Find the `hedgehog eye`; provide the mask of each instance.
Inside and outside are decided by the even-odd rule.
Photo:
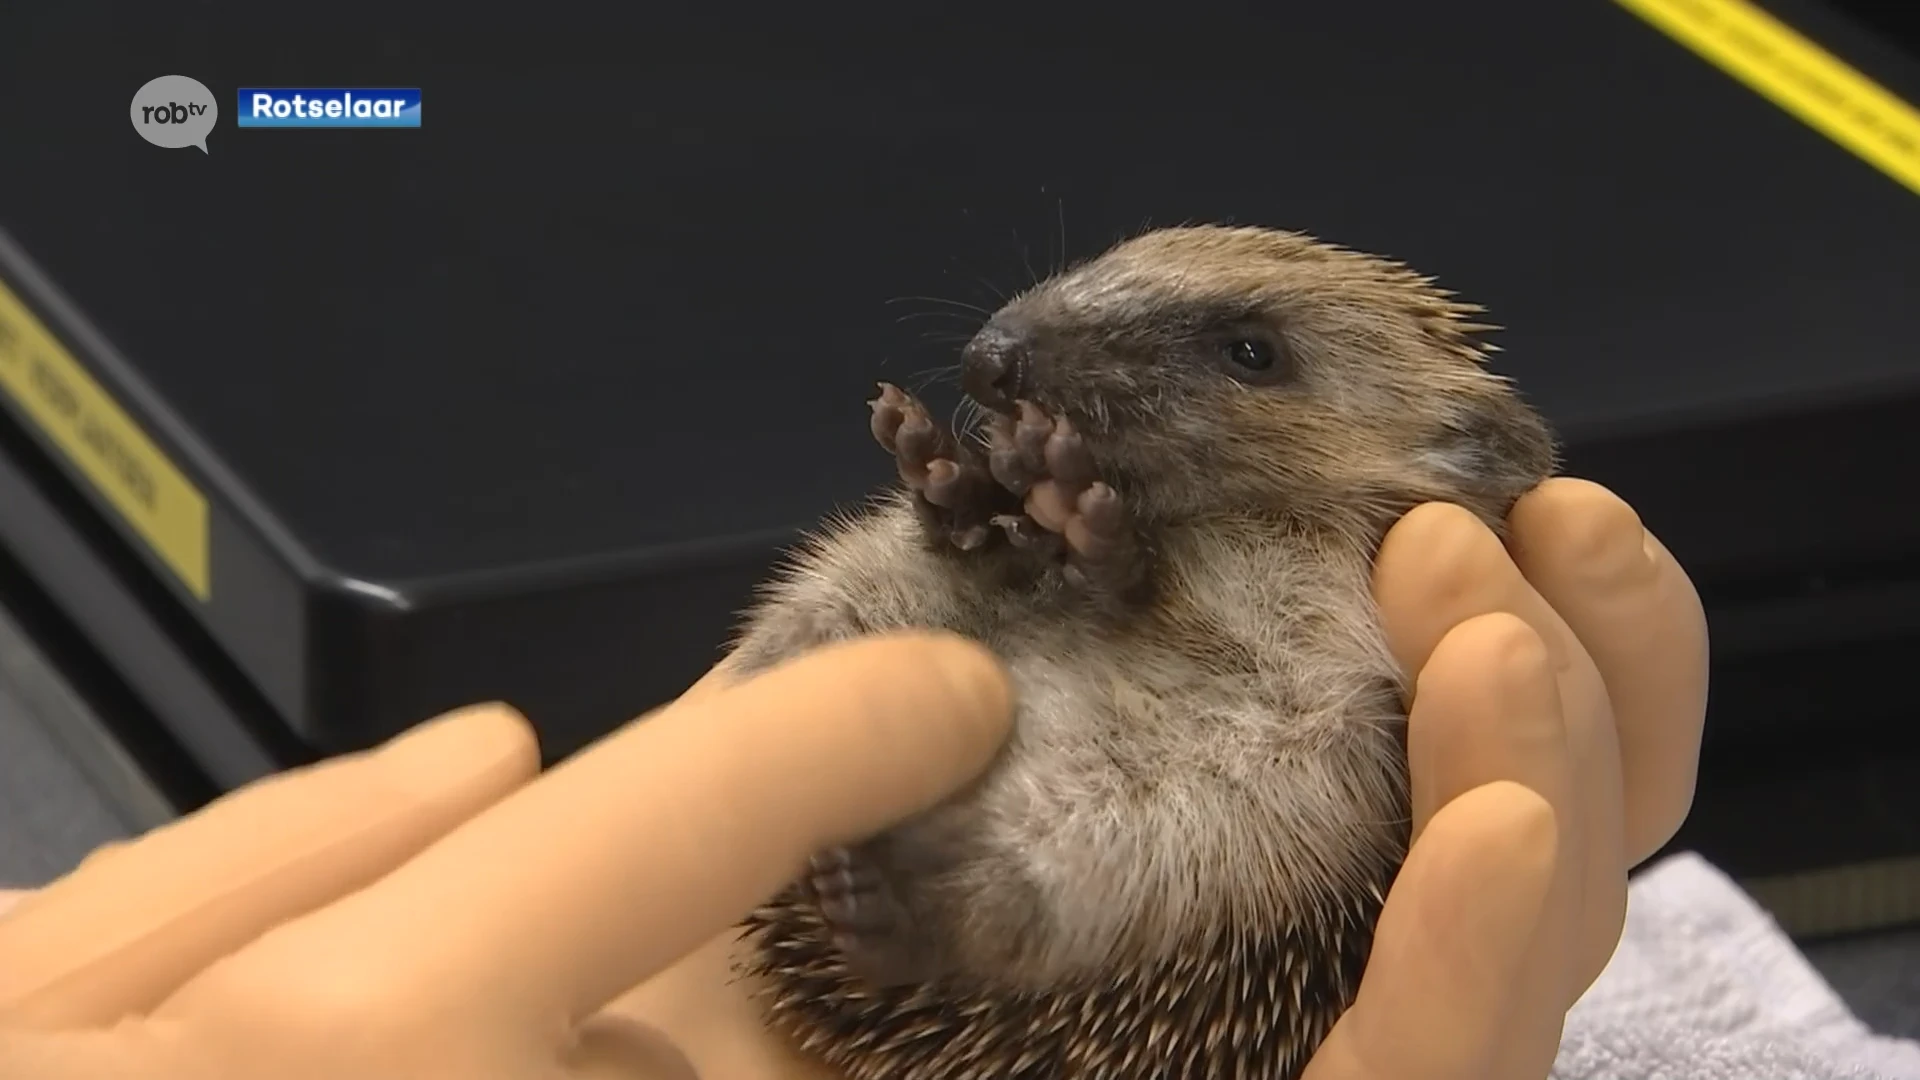
[[[1284,343],[1269,335],[1244,332],[1224,340],[1218,347],[1219,362],[1228,374],[1240,382],[1257,385],[1272,385],[1287,381],[1292,376],[1291,359]]]
[[[1243,339],[1231,342],[1226,347],[1227,360],[1235,366],[1251,372],[1269,372],[1277,362],[1276,351],[1268,342],[1255,339]]]

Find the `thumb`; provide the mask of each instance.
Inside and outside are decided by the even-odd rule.
[[[186,1064],[178,1041],[158,1037],[145,1023],[125,1023],[111,1030],[89,1029],[52,1032],[0,1026],[0,1077],[30,1077],[34,1080],[94,1080],[103,1076],[125,1080],[181,1080],[205,1073]]]
[[[563,1062],[563,1076],[568,1080],[702,1080],[688,1056],[661,1031],[631,1018],[603,1014],[581,1024]]]
[[[1471,790],[1448,803],[1433,818],[1415,844],[1386,901],[1366,969],[1354,1003],[1335,1025],[1302,1075],[1302,1080],[1544,1080],[1552,1061],[1550,1052],[1535,1072],[1529,1059],[1513,1075],[1496,1075],[1496,1065],[1512,1065],[1514,1042],[1535,1042],[1520,1026],[1532,1018],[1517,1013],[1516,991],[1546,905],[1558,853],[1556,818],[1549,804],[1533,791],[1511,781],[1497,781]]]

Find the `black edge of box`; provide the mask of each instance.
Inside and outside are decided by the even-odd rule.
[[[762,544],[721,547],[714,558],[676,564],[647,561],[624,564],[619,572],[599,572],[527,581],[487,580],[455,589],[428,589],[405,610],[364,605],[336,590],[319,595],[315,606],[313,664],[328,677],[315,682],[314,715],[325,724],[316,734],[325,750],[363,747],[449,709],[479,701],[504,700],[534,720],[548,762],[566,756],[615,727],[673,698],[719,660],[735,619],[779,557],[784,544],[770,540]]]

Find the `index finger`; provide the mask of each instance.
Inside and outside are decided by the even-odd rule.
[[[0,918],[0,1010],[10,1023],[66,1027],[111,1021],[152,1008],[209,965],[279,925],[371,883],[528,779],[539,767],[533,731],[511,710],[485,706],[453,713],[418,727],[375,750],[333,759],[263,779],[133,841],[95,854]]]
[[[985,768],[1010,729],[1011,691],[998,664],[984,648],[944,635],[909,635],[833,646],[692,702],[670,706],[585,751],[446,838],[378,885],[290,928],[291,943],[390,979],[399,976],[451,1007],[447,994],[485,994],[465,1004],[528,1016],[584,1017],[739,920],[746,912],[798,876],[808,856],[824,847],[855,841],[939,802]]]

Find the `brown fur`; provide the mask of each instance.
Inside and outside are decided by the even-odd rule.
[[[1544,422],[1483,365],[1475,313],[1403,266],[1284,231],[1199,226],[1146,233],[1017,297],[994,317],[1037,340],[1028,397],[1077,425],[1152,554],[1150,601],[1115,619],[1080,606],[1058,573],[1013,578],[987,554],[931,549],[909,495],[891,495],[821,531],[768,589],[739,640],[738,661],[752,671],[829,640],[896,628],[940,627],[981,639],[1007,662],[1019,700],[1014,736],[992,769],[970,790],[863,847],[910,913],[910,933],[938,959],[939,976],[911,987],[868,987],[839,962],[801,892],[781,897],[752,922],[775,1023],[855,1078],[1288,1076],[1296,1070],[1349,999],[1380,901],[1404,852],[1407,824],[1401,675],[1383,639],[1370,591],[1371,559],[1388,525],[1416,503],[1458,501],[1497,526],[1515,498],[1553,471],[1553,446]],[[1252,334],[1275,343],[1289,363],[1284,377],[1241,379],[1217,362],[1222,344]]]

